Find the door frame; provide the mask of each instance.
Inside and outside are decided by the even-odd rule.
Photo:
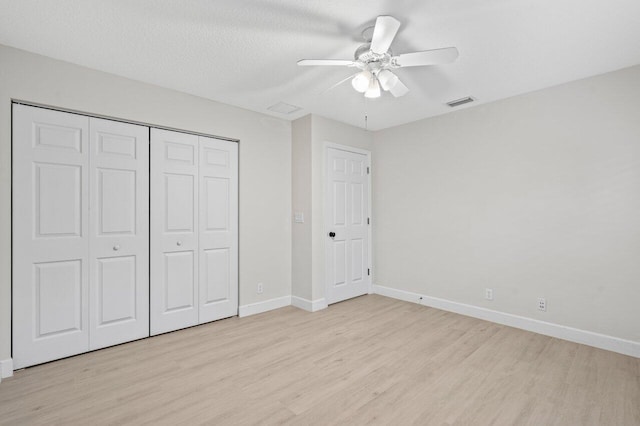
[[[324,281],[323,285],[324,295],[327,304],[336,303],[328,300],[329,274],[328,250],[327,237],[329,230],[327,223],[327,219],[330,213],[329,210],[327,180],[328,176],[328,152],[330,148],[353,153],[365,155],[368,171],[367,175],[368,189],[368,217],[371,221],[368,225],[368,257],[367,266],[370,272],[368,279],[367,290],[368,294],[373,294],[373,279],[374,273],[372,260],[373,258],[372,244],[373,228],[372,224],[374,220],[372,210],[372,177],[373,171],[371,165],[371,161],[372,155],[371,151],[346,145],[325,141],[323,144],[322,169],[322,196],[323,208],[322,241],[324,261]]]

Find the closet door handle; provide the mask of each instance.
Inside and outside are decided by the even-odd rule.
[[[182,241],[180,240],[178,240],[176,244],[177,246],[181,246],[182,245]]]
[[[113,246],[113,250],[115,251],[118,251],[120,249],[120,245],[117,244]]]

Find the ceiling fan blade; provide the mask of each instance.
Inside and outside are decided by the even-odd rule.
[[[394,86],[390,88],[389,92],[395,97],[399,97],[403,96],[409,92],[409,90],[399,79],[394,85]]]
[[[300,66],[355,66],[355,62],[350,60],[328,59],[303,59],[296,62]]]
[[[400,22],[391,16],[378,16],[374,29],[370,48],[374,53],[383,54],[387,52],[400,26]]]
[[[392,58],[393,64],[400,67],[423,66],[449,63],[455,61],[459,53],[456,47],[445,48],[402,54]]]

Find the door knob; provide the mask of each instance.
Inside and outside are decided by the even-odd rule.
[[[176,246],[181,246],[182,245],[182,241],[178,240],[176,244],[178,245]]]
[[[336,235],[336,233],[332,231],[330,232],[329,233],[329,237],[334,238]]]
[[[118,251],[120,249],[120,245],[116,244],[113,248],[114,251]]]

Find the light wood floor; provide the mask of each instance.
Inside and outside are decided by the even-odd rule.
[[[290,307],[242,319],[233,318],[23,370],[0,383],[0,423],[5,424],[198,424],[337,424],[506,425],[519,424],[542,425],[640,425],[640,360],[405,302],[369,295],[331,306],[313,314]]]

